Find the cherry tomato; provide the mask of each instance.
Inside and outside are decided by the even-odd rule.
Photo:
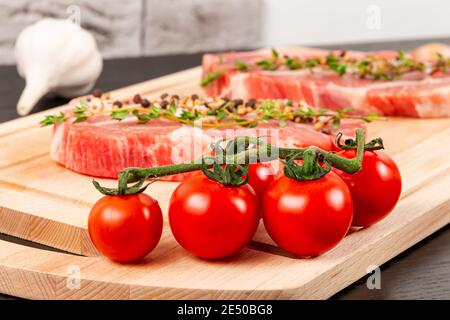
[[[251,239],[254,235],[259,221],[258,203],[256,194],[248,184],[241,186],[225,186],[202,175],[195,175],[182,182],[174,192],[170,200],[169,215],[170,227],[175,238],[182,247],[196,256],[207,259],[217,259],[226,257],[234,254],[241,250]]]
[[[275,172],[270,163],[255,163],[249,165],[248,171],[249,177],[248,182],[257,194],[258,198],[262,200],[265,192],[270,184],[272,183],[275,177]]]
[[[128,262],[138,260],[143,258],[155,248],[159,241],[162,233],[163,223],[162,213],[158,202],[148,195],[143,193],[125,196],[105,196],[95,203],[91,210],[88,222],[89,233],[92,241],[96,248],[105,256],[117,262]]]
[[[266,192],[263,203],[263,220],[267,231],[272,239],[283,249],[296,255],[303,256],[317,256],[336,246],[345,236],[351,224],[353,211],[350,191],[344,182],[335,173],[331,172],[317,180],[300,181],[284,176],[277,178],[269,187]]]
[[[402,184],[400,172],[396,164],[389,156],[382,152],[378,151],[365,151],[363,159],[362,170],[354,174],[349,174],[339,170],[335,169],[335,171],[347,184],[351,192],[354,206],[354,211],[353,226],[369,226],[381,220],[385,217],[392,211],[399,199],[401,192]],[[338,154],[347,158],[351,158],[355,157],[356,151],[352,150],[338,152]]]

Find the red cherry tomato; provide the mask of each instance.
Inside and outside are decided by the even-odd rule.
[[[224,186],[202,175],[195,175],[182,182],[174,192],[170,200],[169,215],[170,227],[175,238],[182,247],[196,256],[207,259],[217,259],[226,257],[234,254],[241,250],[251,239],[255,234],[259,219],[257,196],[251,187],[246,184],[242,186],[233,187]]]
[[[318,180],[300,181],[283,176],[276,179],[269,187],[265,195],[263,203],[263,220],[267,231],[272,239],[283,249],[296,255],[303,256],[317,256],[329,250],[338,244],[345,236],[351,224],[353,211],[350,191],[344,182],[335,174],[331,172]]]
[[[117,262],[128,262],[138,260],[143,258],[155,248],[159,241],[162,233],[163,223],[162,213],[158,202],[145,193],[126,196],[105,196],[95,203],[91,210],[88,223],[89,234],[94,245],[103,255]]]
[[[349,174],[339,170],[335,169],[335,171],[346,183],[351,191],[354,208],[353,226],[369,226],[381,220],[385,217],[392,211],[399,199],[401,193],[402,183],[400,173],[396,164],[389,156],[382,152],[376,151],[365,151],[363,159],[362,170],[354,174]],[[338,152],[338,154],[347,158],[351,158],[355,157],[356,151],[352,150]]]
[[[275,178],[275,172],[270,163],[257,163],[253,164],[250,164],[248,170],[249,177],[248,182],[254,190],[260,200],[262,200],[265,192],[270,184],[272,183]]]

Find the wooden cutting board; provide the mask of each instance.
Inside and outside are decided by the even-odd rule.
[[[382,264],[450,222],[450,119],[425,120],[392,118],[385,122],[377,122],[369,125],[369,137],[381,136],[384,140],[387,150],[396,160],[402,174],[404,186],[401,200],[392,214],[382,222],[367,229],[351,232],[338,247],[319,257],[312,259],[300,259],[283,252],[269,239],[261,225],[253,241],[237,256],[223,261],[209,262],[195,258],[179,247],[173,238],[166,220],[160,245],[145,260],[136,264],[119,265],[99,257],[88,236],[87,219],[90,208],[101,195],[91,186],[91,178],[74,173],[54,163],[48,156],[52,128],[40,128],[38,124],[45,114],[52,114],[63,107],[0,124],[0,232],[41,243],[73,253],[69,254],[56,253],[0,241],[0,292],[26,298],[103,299],[162,299],[251,298],[262,299],[293,298],[321,299],[329,297],[366,274],[371,266]],[[165,92],[183,94],[201,93],[198,83],[201,69],[199,67],[111,92],[114,97],[123,98],[139,93],[153,97]],[[158,200],[165,212],[172,191],[177,183],[158,182],[151,185],[147,192]],[[105,185],[116,185],[114,180],[100,180]],[[379,191],[382,200],[384,190]]]

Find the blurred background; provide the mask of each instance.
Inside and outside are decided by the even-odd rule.
[[[17,36],[24,27],[44,17],[70,18],[80,22],[82,26],[93,33],[105,58],[139,56],[147,56],[238,49],[246,49],[264,46],[295,45],[313,45],[317,46],[384,41],[393,41],[393,49],[397,40],[420,39],[446,39],[450,34],[450,1],[442,0],[343,0],[337,1],[321,0],[105,0],[0,0],[0,64],[14,64],[14,43]]]

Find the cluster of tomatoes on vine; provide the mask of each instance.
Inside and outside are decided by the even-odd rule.
[[[312,257],[320,255],[333,248],[344,238],[351,227],[367,227],[382,220],[392,211],[399,199],[401,191],[401,178],[398,167],[388,155],[381,151],[379,138],[366,145],[360,156],[362,163],[356,173],[348,173],[347,166],[355,165],[358,154],[355,141],[350,139],[344,144],[337,143],[339,150],[329,153],[317,148],[300,149],[299,157],[287,157],[283,160],[284,174],[277,174],[269,162],[260,162],[243,165],[233,164],[220,165],[215,163],[209,169],[205,168],[183,181],[172,194],[168,213],[170,228],[175,239],[182,247],[194,255],[204,259],[220,259],[234,255],[244,248],[254,236],[261,219],[268,234],[275,243],[284,250],[299,257]],[[126,194],[97,186],[105,195],[92,207],[88,224],[90,236],[96,248],[104,255],[114,261],[127,262],[142,259],[158,245],[163,229],[163,219],[161,209],[157,201],[141,191],[146,187],[134,189]],[[138,186],[142,186],[146,174]]]

